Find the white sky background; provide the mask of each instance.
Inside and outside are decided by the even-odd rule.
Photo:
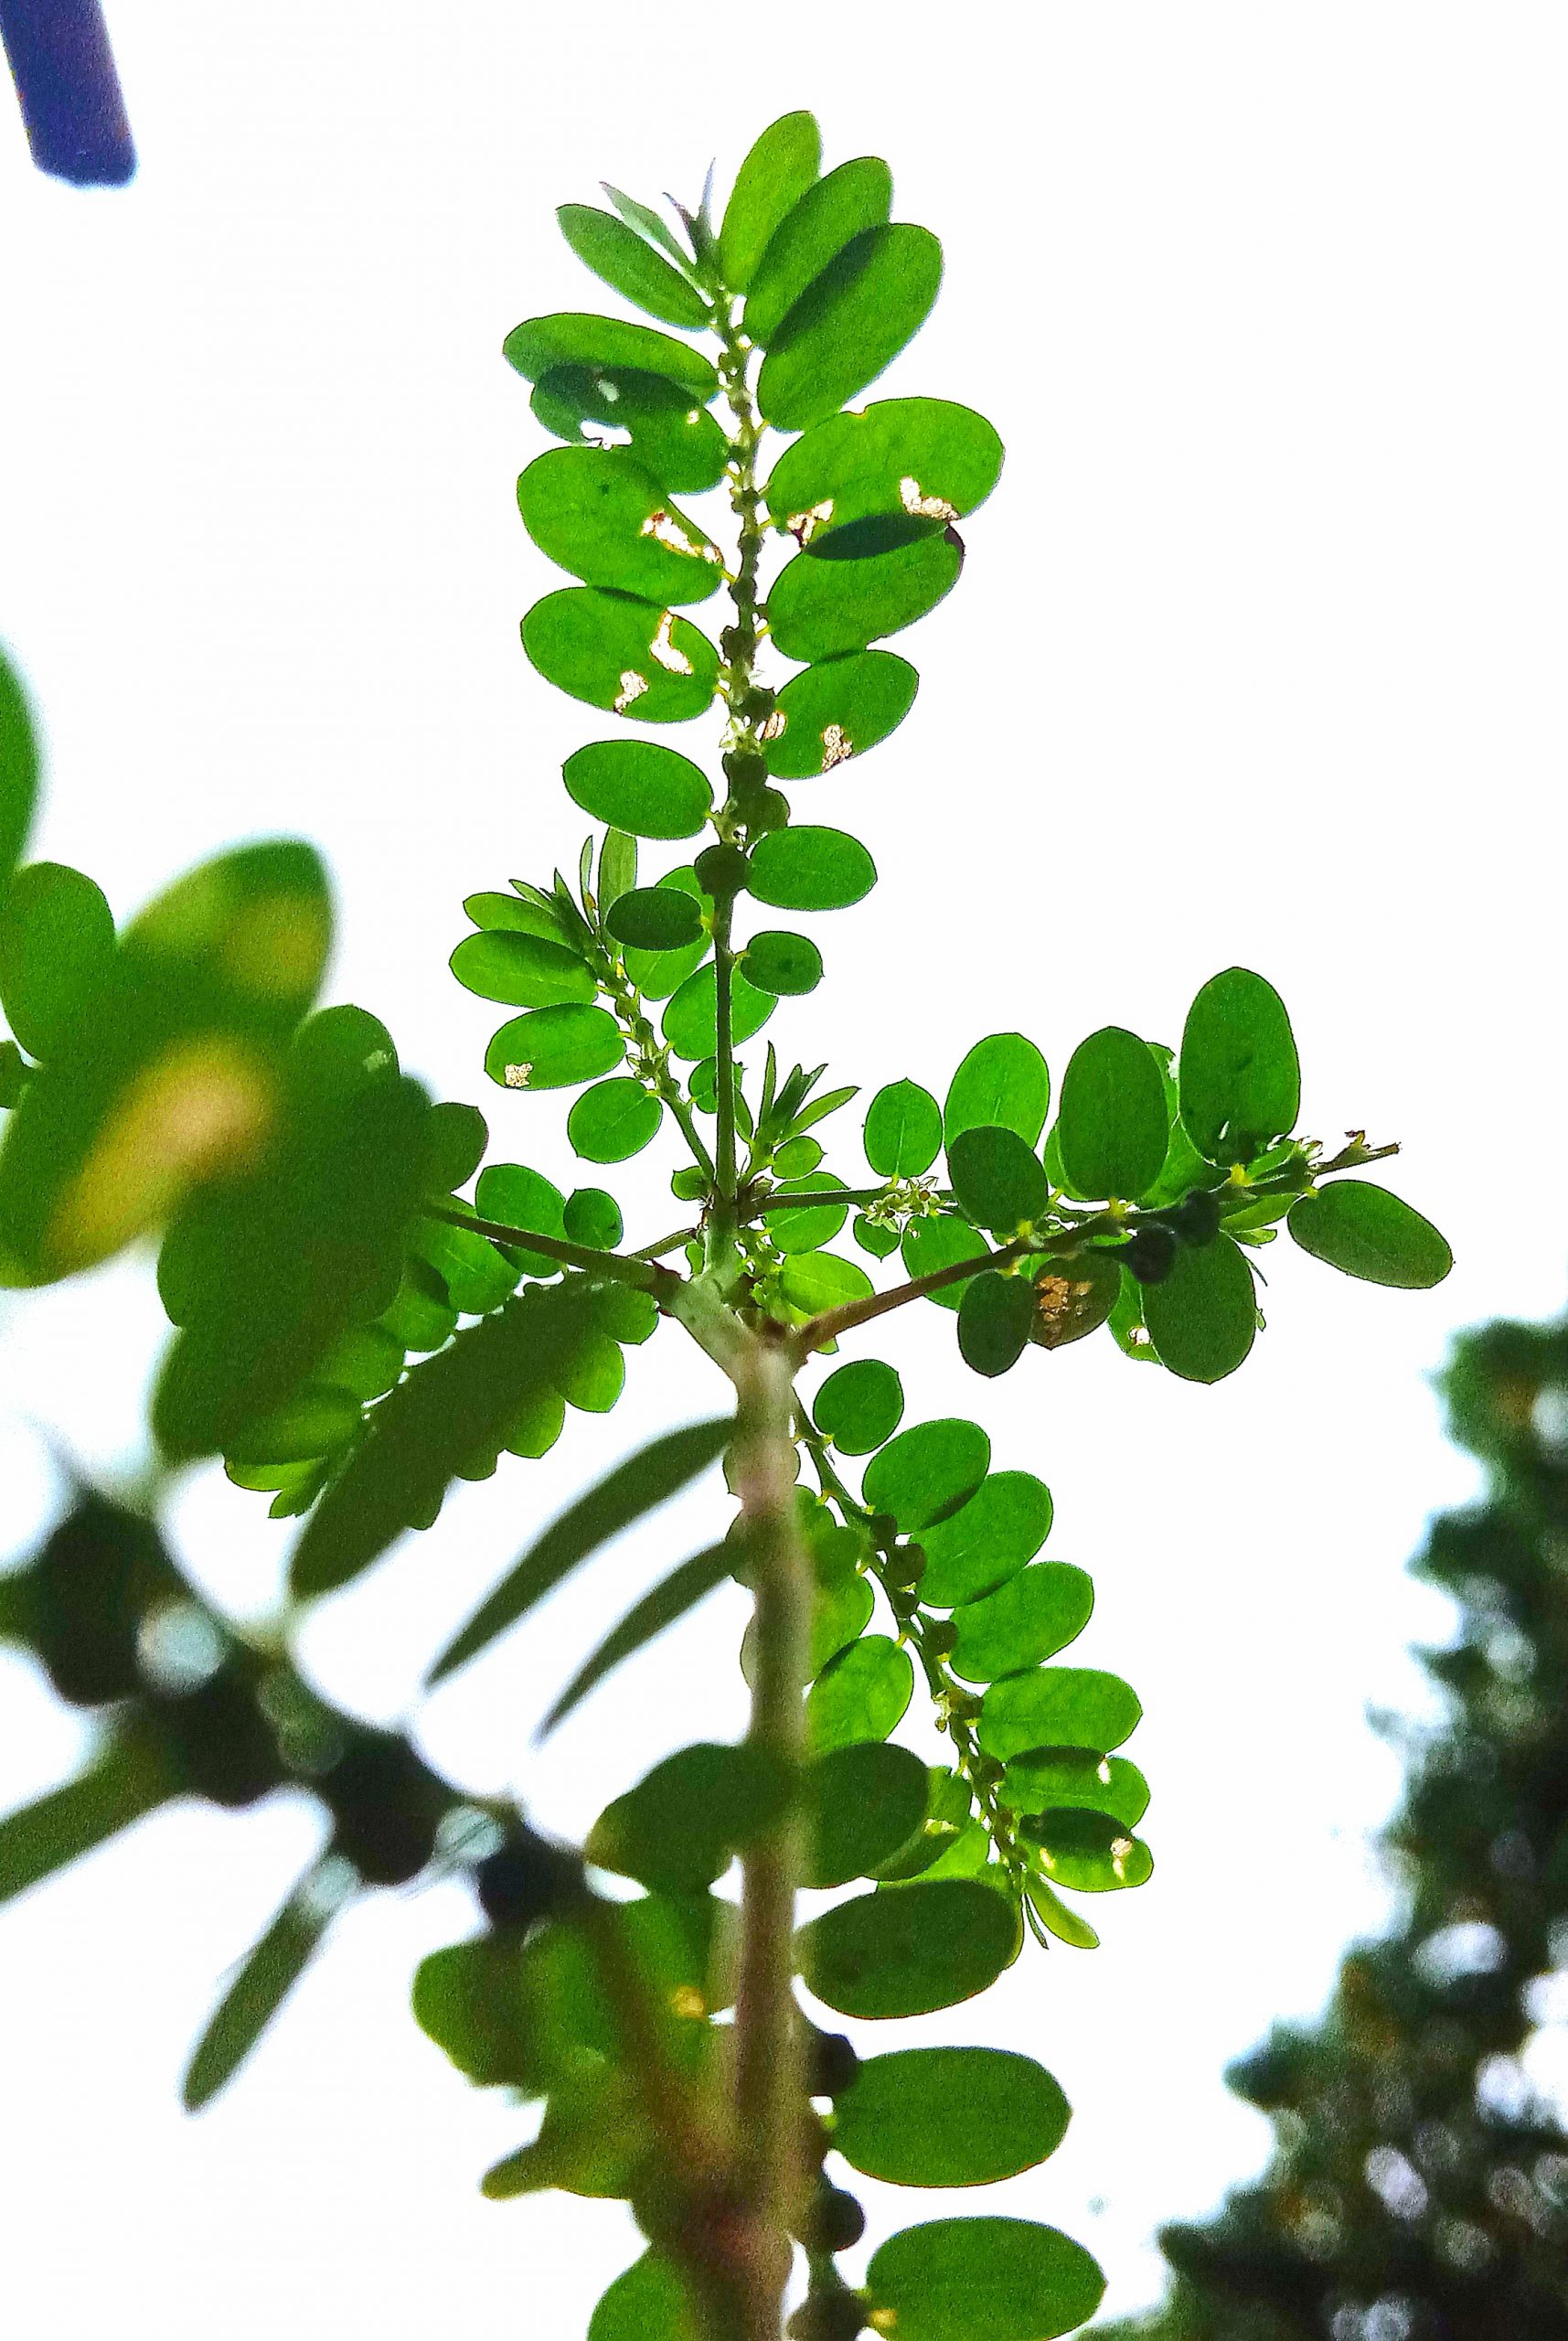
[[[1203,2210],[1263,2154],[1266,2127],[1224,2094],[1220,2069],[1277,2015],[1317,2004],[1344,1940],[1383,1908],[1363,1846],[1398,1784],[1363,1707],[1420,1696],[1404,1646],[1448,1615],[1401,1575],[1428,1511],[1468,1489],[1424,1382],[1455,1327],[1561,1305],[1563,764],[1567,23],[1554,5],[794,6],[783,29],[660,10],[144,0],[110,9],[143,170],[129,191],[86,197],[32,174],[16,122],[0,112],[5,353],[0,374],[0,622],[48,722],[51,796],[37,849],[91,869],[123,914],[182,865],[261,827],[315,837],[338,873],[342,925],[331,994],[373,1006],[437,1092],[483,1104],[495,1152],[571,1180],[561,1099],[503,1096],[479,1070],[494,1012],[445,976],[464,893],[573,857],[582,827],[556,779],[562,754],[613,725],[549,689],[521,657],[517,620],[558,579],[516,518],[514,475],[545,444],[498,343],[522,315],[603,302],[557,235],[552,207],[618,185],[693,197],[778,112],[813,105],[832,160],[886,154],[901,215],[942,234],[949,279],[933,322],[877,390],[963,398],[996,418],[1010,454],[956,594],[898,646],[923,671],[917,710],[891,742],[796,799],[868,839],[882,876],[869,903],[820,925],[831,987],[773,1020],[781,1050],[829,1040],[838,1078],[945,1080],[973,1038],[1021,1024],[1060,1068],[1084,1032],[1112,1020],[1173,1042],[1197,984],[1235,960],[1268,973],[1296,1017],[1310,1130],[1403,1138],[1392,1181],[1445,1228],[1460,1265],[1432,1296],[1383,1294],[1275,1246],[1267,1330],[1243,1374],[1210,1392],[1126,1364],[1104,1336],[983,1387],[957,1364],[949,1314],[911,1310],[887,1336],[916,1418],[970,1408],[1056,1491],[1052,1553],[1093,1571],[1099,1609],[1074,1656],[1126,1673],[1147,1710],[1131,1751],[1153,1780],[1151,1887],[1096,1908],[1104,1950],[1026,1956],[993,1994],[900,2035],[1024,2045],[1057,2071],[1078,2111],[1059,2155],[994,2198],[1085,2238],[1125,2308],[1158,2290],[1154,2224]],[[352,1916],[234,2090],[197,2122],[176,2110],[177,2072],[225,1968],[258,1933],[316,1842],[309,1810],[282,1801],[248,1815],[165,1814],[0,1920],[0,2171],[10,2219],[0,2292],[19,2333],[267,2336],[581,2335],[592,2301],[636,2245],[623,2212],[560,2197],[492,2207],[475,2183],[528,2119],[465,2089],[405,2014],[414,1961],[472,1923],[459,1888],[380,1897]],[[719,1598],[532,1754],[530,1727],[602,1622],[712,1530],[707,1488],[624,1544],[424,1713],[432,1758],[478,1787],[519,1786],[545,1823],[572,1831],[670,1746],[741,1727],[736,1607]],[[427,1656],[604,1449],[579,1416],[544,1464],[512,1464],[312,1624],[306,1653],[328,1692],[378,1717],[405,1710]],[[128,1468],[162,1322],[143,1262],[0,1317],[4,1542],[22,1547],[51,1502],[35,1423],[102,1470]],[[239,1610],[265,1609],[288,1550],[255,1500],[197,1474],[176,1510],[188,1564]],[[64,1774],[82,1735],[24,1665],[0,1669],[0,1807]],[[712,1373],[668,1331],[632,1363],[613,1451],[715,1400]],[[665,1142],[620,1181],[635,1241],[677,1224]],[[961,2204],[869,2187],[877,2230]],[[716,722],[659,736],[710,758]],[[830,1160],[859,1172],[852,1111]]]

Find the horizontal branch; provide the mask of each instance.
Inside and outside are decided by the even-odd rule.
[[[754,1208],[765,1216],[780,1210],[822,1208],[835,1205],[846,1207],[865,1205],[883,1199],[890,1192],[886,1182],[876,1186],[856,1189],[827,1189],[805,1192],[771,1192],[754,1200]]]
[[[633,1287],[662,1299],[682,1281],[673,1272],[647,1261],[575,1244],[569,1240],[478,1217],[450,1206],[426,1203],[420,1207],[424,1215],[482,1236],[506,1248],[530,1250],[560,1262]]]
[[[795,1352],[801,1359],[841,1335],[903,1306],[991,1269],[998,1268],[1041,1248],[1038,1237],[1019,1237],[997,1250],[969,1256],[894,1288],[819,1314],[799,1328],[795,1336]]]

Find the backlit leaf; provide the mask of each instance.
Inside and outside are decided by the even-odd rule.
[[[1141,1886],[1152,1876],[1154,1864],[1147,1846],[1129,1833],[1120,1820],[1103,1812],[1076,1807],[1049,1809],[1026,1818],[1020,1824],[1020,1834],[1037,1848],[1040,1864],[1052,1885],[1083,1892],[1115,1891]]]
[[[692,761],[660,744],[635,740],[620,740],[586,744],[568,758],[562,769],[567,790],[576,803],[594,818],[639,837],[662,839],[689,838],[702,830],[712,807],[711,788],[707,777]]]
[[[920,620],[942,601],[957,582],[963,564],[963,547],[951,532],[938,532],[913,542],[845,561],[817,559],[809,551],[799,553],[781,570],[768,594],[766,613],[775,645],[784,656],[807,662],[827,661],[855,652]]]
[[[965,1130],[989,1126],[1011,1129],[1032,1149],[1038,1145],[1044,1126],[1051,1093],[1049,1072],[1038,1048],[1020,1033],[999,1033],[980,1041],[968,1052],[952,1079],[944,1110],[944,1139],[949,1146]]]
[[[896,2052],[863,2061],[851,2087],[836,2100],[832,2146],[856,2169],[869,2176],[904,2186],[955,2186],[992,2184],[1034,2166],[1056,2151],[1067,2129],[1071,2111],[1060,2086],[1050,2073],[1029,2057],[990,2048],[932,2047]]]
[[[599,1082],[575,1101],[568,1118],[568,1136],[574,1151],[587,1160],[604,1163],[623,1161],[641,1151],[656,1136],[663,1119],[663,1103],[628,1075]]]
[[[816,1250],[785,1258],[780,1275],[780,1291],[791,1307],[813,1315],[847,1305],[869,1296],[872,1288],[870,1279],[858,1265],[829,1251]]]
[[[695,603],[709,597],[720,582],[720,552],[705,532],[669,505],[666,489],[629,448],[562,447],[540,454],[517,482],[519,511],[531,538],[547,556],[592,586],[613,588],[659,604]]]
[[[1232,1373],[1244,1362],[1255,1339],[1257,1302],[1252,1274],[1243,1254],[1231,1238],[1222,1235],[1200,1249],[1181,1247],[1170,1273],[1163,1281],[1142,1288],[1143,1317],[1161,1362],[1182,1379],[1211,1384]]]
[[[656,952],[683,948],[699,938],[704,929],[699,901],[683,892],[656,885],[623,893],[612,903],[606,923],[617,941],[639,949]]]
[[[1122,1757],[1098,1755],[1083,1748],[1042,1747],[1019,1755],[1008,1763],[1000,1794],[1008,1809],[1022,1815],[1071,1807],[1109,1814],[1129,1831],[1140,1822],[1150,1801],[1147,1784],[1138,1768]]]
[[[762,133],[741,163],[725,209],[718,240],[719,262],[723,282],[732,292],[746,292],[777,228],[816,179],[820,167],[821,142],[817,123],[810,113],[802,110],[781,117]]]
[[[984,501],[994,486],[1002,464],[1002,444],[989,422],[967,407],[939,400],[914,398],[874,402],[861,411],[834,415],[807,431],[777,459],[764,491],[771,514],[781,528],[814,525],[819,531],[884,514],[929,512],[944,521],[962,518]]]
[[[864,1501],[870,1510],[891,1513],[903,1533],[920,1532],[952,1516],[973,1496],[986,1477],[991,1443],[980,1426],[960,1418],[943,1418],[902,1430],[877,1453],[867,1467],[863,1482]]]
[[[880,1177],[904,1179],[920,1175],[933,1165],[942,1146],[942,1115],[936,1101],[926,1089],[910,1080],[900,1080],[879,1091],[867,1111],[862,1144],[869,1166]]]
[[[763,750],[770,773],[780,779],[799,779],[823,775],[880,742],[901,723],[914,701],[919,676],[909,662],[890,652],[867,649],[820,660],[792,679],[778,694]]]
[[[1143,1711],[1133,1691],[1117,1677],[1099,1670],[1065,1667],[1044,1667],[995,1683],[987,1694],[977,1732],[985,1751],[1004,1759],[1038,1747],[1076,1746],[1104,1756],[1117,1748],[1134,1730]]]
[[[901,1718],[912,1695],[913,1673],[909,1652],[886,1636],[871,1635],[854,1641],[832,1660],[812,1685],[806,1697],[805,1726],[807,1749],[817,1755],[861,1742],[885,1740]]]
[[[940,1271],[969,1257],[983,1265],[991,1251],[986,1240],[958,1216],[949,1215],[910,1220],[901,1237],[901,1259],[911,1279]],[[927,1296],[933,1304],[956,1311],[960,1309],[965,1284],[961,1279]]]
[[[1386,1286],[1410,1289],[1427,1289],[1444,1279],[1452,1267],[1452,1254],[1445,1241],[1432,1224],[1390,1191],[1370,1181],[1338,1181],[1297,1201],[1290,1210],[1286,1226],[1301,1248],[1353,1277]]]
[[[537,1090],[585,1084],[622,1063],[625,1046],[614,1017],[603,1008],[572,1004],[536,1009],[506,1023],[493,1037],[485,1053],[485,1069],[491,1079],[504,1088]]]
[[[701,493],[721,480],[730,451],[719,421],[701,404],[694,403],[692,389],[666,376],[624,366],[564,364],[552,367],[539,377],[531,398],[532,412],[544,428],[571,444],[606,444],[585,423],[625,432],[640,463],[672,494]]]
[[[567,241],[590,269],[635,305],[665,322],[690,328],[700,328],[709,321],[709,305],[687,278],[649,248],[644,239],[617,217],[587,205],[562,205],[556,215]]]
[[[665,1037],[676,1056],[694,1063],[714,1054],[717,1045],[717,971],[709,963],[685,978],[670,998],[660,1024]],[[769,1021],[777,1005],[777,997],[751,984],[738,967],[731,974],[731,1034],[737,1046],[751,1037]]]
[[[594,978],[583,960],[562,946],[528,934],[497,928],[470,935],[457,946],[449,962],[453,975],[466,989],[493,1001],[535,1008],[592,1002],[595,996]]]
[[[947,2218],[923,2224],[892,2236],[871,2256],[867,2282],[873,2303],[895,2315],[898,2341],[1055,2341],[1093,2316],[1104,2292],[1104,2275],[1083,2247],[1054,2229],[1008,2218]]]
[[[1008,1963],[1016,1951],[1019,1921],[1008,1899],[988,1885],[968,1880],[917,1881],[904,1888],[864,1894],[835,1906],[803,1929],[797,1939],[798,1969],[806,1986],[817,1998],[844,2015],[872,2019],[912,2016],[955,2004],[987,1989]]]
[[[101,889],[84,874],[60,864],[38,861],[18,871],[0,901],[0,1002],[16,1040],[35,1058],[48,1060],[78,1033],[87,1037],[87,1021],[96,996],[109,984],[114,972],[115,935],[113,915]]]
[[[326,1882],[313,1872],[284,1905],[238,1970],[192,2055],[182,2083],[182,2100],[187,2111],[196,2111],[211,2100],[230,2079],[299,1978],[322,1939],[336,1907],[335,1899],[322,1889]]]
[[[928,230],[912,225],[883,225],[868,228],[847,243],[799,297],[776,328],[757,384],[758,406],[764,418],[782,430],[800,431],[831,414],[881,373],[923,324],[936,296],[942,275],[941,244]]]
[[[1184,1026],[1179,1062],[1180,1116],[1192,1139],[1206,1157],[1217,1162],[1246,1161],[1257,1154],[1273,1139],[1294,1129],[1300,1105],[1299,1065],[1289,1019],[1277,992],[1262,977],[1237,967],[1214,977],[1197,995]]]
[[[763,835],[751,856],[749,890],[757,900],[777,908],[800,911],[821,911],[848,906],[864,898],[876,882],[875,865],[864,846],[843,831],[820,826],[796,825]]]
[[[817,1392],[811,1410],[816,1426],[846,1455],[868,1454],[884,1443],[895,1432],[904,1409],[902,1384],[894,1368],[880,1361],[866,1358],[840,1366],[828,1375]]]
[[[1056,1653],[1083,1630],[1094,1603],[1092,1583],[1086,1573],[1072,1565],[1048,1562],[1024,1567],[986,1598],[956,1608],[953,1619],[958,1640],[948,1662],[953,1672],[967,1682],[987,1683],[1035,1665]]]
[[[951,1517],[922,1533],[928,1565],[920,1587],[923,1603],[942,1608],[977,1601],[1014,1577],[1041,1549],[1052,1523],[1052,1502],[1049,1489],[1033,1475],[1021,1471],[989,1472],[969,1501]]]
[[[0,652],[0,888],[4,885],[22,852],[29,832],[38,790],[38,755],[27,701],[19,680],[4,654]]]
[[[768,1751],[749,1743],[733,1746],[702,1743],[685,1748],[660,1762],[634,1789],[611,1802],[593,1825],[584,1844],[589,1860],[667,1893],[692,1893],[718,1880],[733,1857],[775,1824],[788,1804],[788,1775]]]
[[[641,326],[582,313],[560,313],[530,320],[512,330],[503,345],[505,358],[530,383],[561,366],[587,367],[607,373],[624,368],[670,379],[696,395],[705,405],[719,393],[718,375],[709,359],[686,343]]]
[[[1035,1313],[1034,1289],[1026,1278],[992,1272],[976,1277],[963,1288],[958,1323],[958,1345],[965,1363],[976,1373],[992,1379],[1010,1370],[1028,1345]]]
[[[998,1126],[967,1128],[947,1137],[948,1166],[955,1196],[967,1220],[1007,1237],[1042,1214],[1048,1200],[1049,1187],[1043,1166],[1031,1145],[1014,1129]]]
[[[1086,1197],[1136,1200],[1156,1182],[1165,1160],[1169,1123],[1159,1070],[1147,1045],[1131,1032],[1110,1025],[1090,1036],[1075,1050],[1062,1079],[1058,1133],[1062,1167],[1075,1192]]]
[[[704,2341],[701,2325],[677,2267],[665,2255],[650,2249],[612,2282],[594,2308],[587,2332],[587,2341]]]
[[[927,1801],[927,1769],[911,1750],[876,1739],[837,1747],[816,1759],[806,1771],[807,1852],[803,1882],[815,1888],[833,1887],[870,1873],[896,1854],[923,1825]]]
[[[559,590],[535,604],[522,622],[522,640],[528,657],[544,678],[572,696],[603,709],[651,722],[682,722],[700,714],[711,701],[717,682],[718,655],[712,644],[696,627],[669,610],[628,594],[587,587]]]
[[[783,997],[801,996],[814,989],[824,974],[820,949],[808,938],[783,930],[761,930],[746,942],[743,965],[749,981],[757,988]]]

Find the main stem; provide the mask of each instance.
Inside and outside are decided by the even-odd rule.
[[[782,1765],[793,1789],[784,1817],[749,1851],[742,1866],[741,1940],[735,2026],[736,2181],[742,2231],[749,2239],[741,2278],[747,2341],[780,2341],[784,2291],[803,2188],[806,2106],[793,1989],[795,1906],[803,1853],[799,1786],[804,1757],[804,1688],[807,1675],[812,1581],[795,1503],[793,1369],[786,1345],[763,1330],[754,1336],[739,1375],[735,1475],[755,1600],[754,1665],[750,1742]]]

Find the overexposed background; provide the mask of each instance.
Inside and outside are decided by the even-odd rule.
[[[1345,1939],[1387,1908],[1365,1846],[1399,1780],[1363,1709],[1422,1698],[1406,1643],[1446,1632],[1446,1606],[1401,1576],[1427,1513],[1472,1484],[1443,1443],[1427,1377],[1459,1325],[1561,1306],[1563,700],[1568,25],[1556,5],[1201,0],[1191,5],[913,7],[803,0],[772,23],[603,3],[591,13],[397,0],[127,0],[109,11],[143,167],[128,191],[84,196],[32,173],[16,121],[0,111],[5,354],[0,375],[0,622],[48,725],[50,798],[36,850],[87,866],[122,914],[187,861],[257,828],[304,830],[332,858],[342,911],[332,990],[385,1016],[411,1070],[490,1114],[494,1150],[572,1182],[561,1098],[505,1097],[479,1070],[494,1013],[444,975],[465,893],[569,861],[582,830],[556,771],[605,721],[549,691],[519,653],[517,619],[556,579],[517,521],[513,476],[544,442],[498,342],[522,315],[604,302],[556,234],[552,207],[618,185],[692,198],[780,111],[816,108],[830,160],[886,154],[902,216],[940,231],[949,280],[932,324],[871,395],[928,391],[989,412],[1010,449],[958,593],[901,643],[924,679],[904,730],[798,800],[869,839],[882,876],[869,903],[820,926],[832,988],[774,1018],[780,1049],[830,1040],[838,1078],[945,1080],[974,1037],[1022,1024],[1060,1068],[1083,1032],[1111,1020],[1172,1042],[1198,982],[1238,959],[1275,980],[1296,1019],[1309,1129],[1403,1139],[1392,1182],[1444,1225],[1460,1265],[1431,1296],[1382,1294],[1275,1247],[1267,1332],[1238,1378],[1209,1392],[1126,1364],[1104,1336],[981,1390],[956,1365],[950,1315],[912,1310],[887,1336],[919,1416],[975,1405],[1003,1463],[1041,1470],[1058,1502],[1051,1552],[1093,1570],[1099,1609],[1076,1655],[1126,1673],[1143,1695],[1155,1882],[1097,1908],[1104,1950],[1026,1956],[992,1995],[906,2035],[1018,2043],[1056,2070],[1078,2111],[1061,2152],[997,2198],[1085,2238],[1125,2308],[1158,2291],[1151,2233],[1258,2165],[1268,2133],[1219,2076],[1275,2015],[1317,2004]],[[251,1814],[166,1813],[0,1919],[0,2163],[10,2225],[0,2296],[19,2333],[272,2336],[580,2336],[597,2292],[637,2246],[624,2213],[562,2197],[491,2207],[474,2183],[528,2119],[464,2088],[405,2014],[412,1964],[472,1923],[455,1886],[359,1908],[232,2091],[196,2122],[177,2111],[177,2073],[226,1967],[258,1933],[316,1842],[310,1809],[283,1800]],[[432,1759],[479,1788],[517,1785],[546,1824],[571,1831],[669,1747],[740,1726],[736,1608],[721,1596],[534,1754],[530,1727],[603,1620],[711,1531],[713,1487],[654,1521],[421,1713]],[[0,1314],[0,1537],[20,1552],[51,1510],[50,1440],[109,1475],[136,1467],[141,1394],[164,1335],[144,1261]],[[579,1416],[545,1463],[510,1465],[312,1623],[306,1654],[330,1694],[378,1718],[406,1713],[427,1656],[601,1452],[599,1427]],[[197,1473],[175,1515],[188,1565],[241,1613],[267,1608],[289,1544],[254,1500]],[[26,1664],[0,1660],[0,1807],[66,1774],[85,1737]],[[608,1435],[617,1453],[716,1395],[710,1371],[668,1331],[633,1366]],[[677,1224],[664,1145],[619,1182],[635,1242]],[[880,2231],[944,2202],[869,2187]],[[658,735],[709,754],[715,724]],[[852,1111],[833,1160],[858,1173]]]

